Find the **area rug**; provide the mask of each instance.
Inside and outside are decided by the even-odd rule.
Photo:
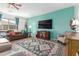
[[[56,44],[52,43],[49,41],[44,40],[40,39],[36,39],[32,38],[32,39],[18,42],[16,43],[18,44],[27,50],[28,50],[35,54],[39,56],[48,56],[51,52],[52,54],[51,50],[52,51],[55,45]]]

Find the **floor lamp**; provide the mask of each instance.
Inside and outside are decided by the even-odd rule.
[[[29,28],[29,33],[28,33],[30,37],[31,35],[31,30],[32,26],[31,25],[27,28]]]

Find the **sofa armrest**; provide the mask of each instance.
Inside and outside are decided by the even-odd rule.
[[[0,45],[0,52],[6,51],[10,49],[11,49],[12,45],[10,42],[5,43],[1,44]]]

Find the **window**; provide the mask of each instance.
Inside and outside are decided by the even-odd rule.
[[[0,22],[0,31],[4,31],[17,29],[16,22],[15,20],[9,19],[2,19]]]

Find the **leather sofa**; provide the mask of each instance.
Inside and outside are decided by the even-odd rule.
[[[20,32],[13,32],[16,34],[9,34],[8,32],[7,37],[7,39],[10,41],[17,40],[21,39],[26,38],[28,37],[28,33],[24,35]]]

